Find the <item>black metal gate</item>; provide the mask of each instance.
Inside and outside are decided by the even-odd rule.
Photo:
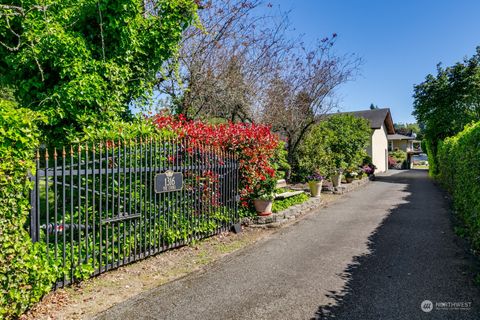
[[[35,173],[32,177],[34,187],[31,197],[30,233],[33,241],[45,242],[49,256],[55,261],[58,268],[58,285],[62,286],[76,280],[80,280],[169,249],[230,229],[232,225],[239,222],[238,211],[238,165],[234,155],[220,149],[183,139],[104,142],[96,145],[87,145],[58,150],[37,150]]]

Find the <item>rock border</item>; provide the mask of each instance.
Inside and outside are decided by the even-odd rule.
[[[290,207],[282,211],[266,216],[247,217],[242,220],[242,224],[254,228],[277,228],[292,220],[313,210],[319,208],[325,204],[321,197],[311,197],[310,199],[302,203]],[[355,180],[351,183],[343,184],[332,191],[327,193],[339,194],[340,195],[348,193],[360,187],[365,185],[371,181],[370,177],[366,177],[359,180]]]

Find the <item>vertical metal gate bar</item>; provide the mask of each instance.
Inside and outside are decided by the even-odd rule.
[[[46,246],[47,256],[50,256],[49,248],[50,232],[50,224],[49,209],[50,211],[49,202],[49,187],[48,168],[49,168],[48,164],[49,158],[48,149],[45,149],[44,159],[45,161],[44,175],[45,183],[45,203],[46,223],[46,227],[45,231],[46,235]]]
[[[239,178],[238,162],[238,158],[239,157],[234,154],[233,155],[233,163],[234,171],[233,169],[234,175],[234,185],[233,189],[234,197],[234,219],[233,224],[235,224],[239,222],[238,209],[238,202],[239,204],[238,198]]]
[[[54,160],[53,167],[54,173],[53,171],[54,193],[54,242],[55,240],[54,249],[54,257],[55,265],[59,266],[58,265],[58,233],[59,229],[58,224],[58,191],[57,170],[57,158],[58,156],[56,148],[54,148],[53,158]],[[57,288],[57,283],[55,283],[55,288]]]
[[[30,192],[30,204],[31,208],[30,213],[30,224],[29,229],[32,242],[37,242],[38,240],[38,235],[36,231],[37,219],[38,219],[37,214],[38,213],[36,203],[36,195],[37,191],[36,182],[37,178],[36,177],[36,172],[35,175],[30,175],[30,180],[33,185],[33,187]],[[40,168],[36,167],[36,171],[40,170],[38,169]]]
[[[105,144],[105,161],[106,159],[105,166],[106,172],[105,177],[106,175],[105,182],[105,218],[107,221],[110,217],[109,212],[109,173],[110,165],[109,152],[109,148],[108,141],[106,141]],[[106,222],[105,227],[105,263],[104,267],[106,272],[109,268],[109,247],[110,249],[109,240],[109,232],[110,224]]]
[[[63,271],[63,278],[62,287],[65,286],[66,278],[66,271],[65,273],[66,265],[66,224],[65,226],[66,207],[67,203],[66,198],[66,176],[65,172],[66,160],[66,152],[65,147],[63,147],[62,152],[62,204],[63,202],[62,209],[62,223],[63,245],[62,251],[63,257],[63,265],[62,263]]]
[[[201,145],[199,141],[195,141],[195,178],[194,187],[195,193],[194,198],[196,210],[195,215],[194,227],[195,229],[195,238],[197,241],[200,237],[198,230],[198,226],[201,215],[201,179],[200,181],[201,173],[201,158],[200,160],[201,152]]]
[[[77,264],[80,269],[81,267],[82,262],[81,257],[81,250],[82,246],[81,241],[81,222],[82,224],[81,217],[81,195],[82,197],[81,190],[81,148],[79,144],[78,148],[77,169],[77,182],[78,180],[77,187],[77,203],[78,223],[77,227],[78,233],[78,260]],[[72,245],[73,248],[73,242],[71,245]],[[73,228],[73,224],[71,227]],[[73,282],[73,277],[72,280]]]
[[[93,274],[99,274],[96,270],[96,264],[98,249],[97,251],[96,235],[98,231],[96,227],[96,216],[98,212],[96,205],[96,193],[97,189],[96,186],[97,182],[96,177],[96,146],[93,142],[92,149],[92,170],[93,168],[92,177],[92,182],[93,180],[92,187],[92,235],[93,233],[92,240],[92,267],[95,273]]]
[[[128,190],[129,197],[128,206],[128,214],[132,216],[132,149],[132,142],[130,138],[128,141],[128,161],[129,165],[128,176],[129,185]],[[128,256],[128,262],[131,262],[132,254],[132,243],[130,243],[132,239],[132,224],[135,225],[135,222],[130,220],[129,225],[128,231],[129,237],[129,242],[128,247],[129,245]]]
[[[225,177],[226,173],[225,164],[226,166],[225,152],[222,148],[220,151],[221,167],[221,176],[222,178],[220,187],[221,191],[221,213],[224,218],[228,216],[227,206],[226,201],[226,197],[225,190],[226,192],[225,183]],[[229,222],[229,221],[223,221],[222,223],[224,232]]]
[[[116,149],[115,140],[112,140],[111,143],[112,144],[111,151],[111,161],[110,166],[112,174],[111,175],[111,215],[111,219],[109,223],[111,234],[111,256],[110,267],[113,268],[115,267],[115,263],[118,262],[118,258],[115,253],[116,245],[116,230],[115,230],[118,223],[113,220],[116,214],[116,210],[115,209],[119,210],[116,201],[116,189],[115,185],[116,181],[115,169],[117,165],[116,153]],[[116,254],[119,254],[118,249]]]
[[[166,219],[165,215],[166,205],[166,198],[164,193],[160,193],[160,198],[161,206],[159,215],[161,222],[161,226],[160,230],[162,246],[162,251],[166,250]],[[160,172],[164,171],[166,166],[165,161],[165,157],[164,153],[165,147],[165,138],[162,137],[160,141],[160,148],[159,152],[160,160]]]
[[[152,238],[152,232],[154,232],[154,224],[152,227],[152,215],[154,214],[152,211],[152,198],[153,200],[152,192],[154,187],[153,184],[153,149],[152,151],[153,144],[153,140],[151,137],[149,140],[149,183],[148,187],[149,193],[148,209],[149,213],[149,251],[150,255],[154,251],[154,247],[152,242],[154,238],[153,236]]]
[[[122,208],[123,216],[127,216],[127,207],[126,190],[127,188],[126,183],[127,172],[126,168],[127,164],[126,158],[127,159],[126,151],[127,153],[126,145],[126,141],[122,139],[123,151],[123,182],[122,186],[123,192],[123,204]],[[127,225],[130,226],[131,220],[129,219],[128,221],[124,221],[123,224],[123,249],[122,247],[123,259],[122,261],[124,265],[126,262],[126,258],[127,250],[126,243]]]
[[[74,191],[73,186],[74,182],[73,171],[74,164],[73,159],[73,146],[71,146],[70,149],[70,161],[69,165],[70,173],[70,179],[69,183],[70,191],[69,189],[70,195],[70,225],[69,229],[70,235],[70,244],[69,242],[70,248],[70,279],[68,280],[72,281],[73,280],[74,272],[74,249],[73,245],[74,239],[73,240],[74,234],[73,226],[74,222],[73,219],[74,219],[73,215],[74,211]]]
[[[158,195],[155,191],[153,195],[154,199],[154,219],[155,231],[153,236],[154,240],[154,247],[156,252],[160,252],[160,245],[159,247],[160,240],[158,235],[160,234],[159,229],[159,218],[158,220],[159,211],[157,205],[157,201]],[[155,138],[154,141],[154,153],[153,151],[154,156],[154,180],[158,171],[158,151],[157,138]],[[154,187],[155,184],[155,180],[152,181]]]
[[[135,147],[134,160],[135,158],[134,171],[134,191],[135,195],[134,202],[135,213],[139,213],[138,206],[138,178],[137,173],[138,165],[137,167],[138,149],[138,139],[135,139],[134,143]],[[140,227],[141,226],[137,225],[137,221],[141,221],[136,219],[134,223],[134,261],[136,261],[137,257],[138,237],[137,237]]]
[[[171,221],[171,215],[170,211],[171,205],[171,195],[172,194],[168,193],[165,195],[166,201],[166,209],[164,212],[166,219],[167,244],[167,248],[171,248],[171,244],[168,237],[168,231],[172,228]],[[170,162],[169,155],[171,151],[171,138],[169,137],[166,142],[165,149],[165,170],[170,170]]]
[[[144,228],[144,256],[145,257],[149,256],[148,240],[148,236],[149,232],[148,232],[150,224],[148,220],[148,215],[147,202],[148,196],[147,192],[148,184],[148,170],[147,172],[148,164],[148,142],[146,138],[144,141],[144,152],[142,155],[142,162],[143,168],[142,172],[144,184],[142,187],[143,191],[143,197],[142,201],[145,225]]]
[[[117,159],[116,163],[117,173],[117,204],[116,202],[117,210],[117,218],[120,219],[121,217],[123,206],[122,208],[121,201],[121,192],[122,188],[121,181],[121,175],[120,171],[121,167],[121,141],[120,138],[117,142]],[[124,225],[125,221],[119,221],[115,222],[117,229],[117,266],[119,268],[121,259],[120,256],[122,252],[121,243],[122,245],[121,236],[121,226]]]
[[[85,171],[85,202],[84,206],[85,210],[85,231],[84,235],[85,243],[85,259],[84,263],[88,265],[89,257],[89,228],[91,227],[89,221],[89,160],[89,153],[88,144],[85,144],[85,154],[84,152],[85,159],[85,163],[84,167]]]
[[[103,252],[104,245],[103,242],[103,204],[103,176],[104,178],[103,171],[103,144],[101,141],[99,144],[99,158],[98,156],[99,162],[99,201],[98,199],[99,205],[98,215],[99,223],[99,273],[101,273],[104,265]]]
[[[179,192],[175,190],[174,195],[174,212],[177,217],[178,220],[176,224],[176,228],[177,234],[182,234],[182,230],[180,230],[180,229],[182,225],[183,214],[184,213],[179,210],[179,197],[178,199]],[[175,137],[173,145],[174,150],[173,151],[173,158],[172,165],[175,169],[172,170],[174,171],[178,170],[179,164],[179,155],[178,151],[179,144],[178,139],[179,138]],[[180,239],[176,239],[176,246],[181,245],[183,242],[181,238]]]

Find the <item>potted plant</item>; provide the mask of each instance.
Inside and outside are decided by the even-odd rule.
[[[347,183],[351,183],[358,175],[357,171],[356,170],[352,168],[347,168],[344,173],[345,177]]]
[[[307,179],[310,190],[312,197],[320,197],[322,188],[322,185],[324,178],[318,171],[315,171],[314,173],[308,176],[307,175]]]
[[[341,155],[337,155],[332,157],[335,158],[332,162],[332,164],[330,172],[331,172],[330,176],[332,183],[333,187],[337,187],[341,185],[342,178],[342,174],[344,173],[346,166],[347,168],[347,163],[341,159],[343,159],[343,156]]]
[[[258,215],[261,216],[269,216],[272,212],[272,207],[275,196],[276,180],[272,177],[268,176],[259,182],[254,189],[254,193],[252,195],[253,199],[253,203]]]
[[[361,167],[357,170],[358,176],[357,174],[357,179],[361,180],[366,175],[365,171],[363,167]]]
[[[363,160],[362,164],[362,168],[364,172],[370,178],[368,179],[374,180],[375,178],[374,171],[375,173],[376,167],[373,163],[372,159],[370,156],[366,156]]]
[[[375,178],[374,171],[375,173],[376,166],[372,164],[367,164],[363,166],[364,173],[365,172],[371,180],[374,180]]]
[[[341,185],[341,182],[343,170],[341,169],[336,169],[335,171],[334,169],[332,176],[331,174],[331,179],[333,187],[337,187]]]

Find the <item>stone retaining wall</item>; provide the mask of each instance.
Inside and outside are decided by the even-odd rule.
[[[316,198],[312,197],[310,199],[302,203],[290,207],[282,211],[265,217],[261,216],[246,218],[243,219],[242,224],[247,225],[251,227],[270,228],[278,227],[300,216],[320,207],[325,204],[321,197]],[[366,177],[360,180],[355,180],[351,183],[347,184],[342,184],[341,186],[334,188],[334,190],[328,193],[340,194],[344,194],[352,191],[359,187],[364,185],[371,181]]]

